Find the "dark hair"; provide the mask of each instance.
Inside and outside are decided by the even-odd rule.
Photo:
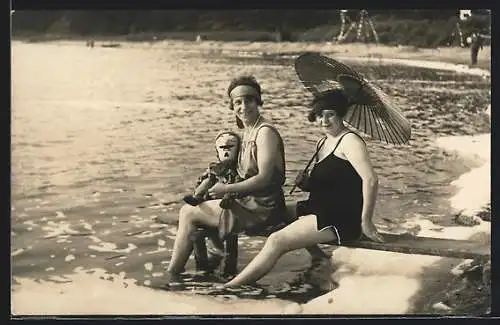
[[[320,114],[322,110],[329,109],[334,110],[339,117],[343,118],[347,113],[348,108],[350,105],[348,98],[342,89],[335,89],[323,92],[316,95],[315,96],[311,103],[312,108],[308,115],[308,119],[311,123],[315,120],[316,116]]]
[[[258,95],[255,99],[258,105],[262,105],[263,103],[261,96],[261,87],[255,77],[251,75],[243,75],[235,78],[231,80],[230,84],[227,90],[227,94],[229,97],[232,90],[238,86],[245,85],[252,87],[257,91]],[[236,123],[239,129],[244,128],[243,122],[236,116]],[[229,105],[229,109],[232,110],[234,109],[233,104],[231,99]]]
[[[240,118],[237,116],[235,116],[236,124],[239,129],[243,129],[244,127],[244,125]]]

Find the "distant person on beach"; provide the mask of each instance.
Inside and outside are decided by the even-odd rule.
[[[296,206],[296,214],[300,218],[284,228],[270,235],[261,251],[239,274],[224,286],[230,287],[252,283],[260,279],[270,271],[281,256],[290,251],[324,243],[339,245],[343,242],[360,239],[363,235],[377,242],[384,241],[372,221],[378,186],[378,178],[371,164],[365,142],[355,133],[345,127],[343,120],[348,108],[348,100],[341,89],[319,94],[312,102],[312,109],[308,117],[309,121],[317,123],[325,133],[324,137],[318,141],[316,148],[315,162],[307,177],[298,177],[297,183],[310,193],[308,200],[298,202]]]
[[[285,155],[283,141],[279,132],[274,126],[262,117],[259,110],[263,103],[261,97],[261,86],[253,76],[242,76],[232,80],[227,91],[230,101],[229,108],[234,112],[237,126],[243,130],[242,141],[237,164],[237,173],[243,181],[231,184],[217,183],[208,190],[209,195],[213,197],[222,197],[227,193],[234,193],[245,194],[233,200],[231,205],[224,209],[220,207],[220,199],[206,201],[194,206],[187,204],[180,208],[179,216],[178,229],[174,243],[172,255],[168,269],[170,280],[176,279],[178,274],[182,272],[192,249],[192,242],[190,238],[199,226],[217,228],[223,226],[225,234],[245,232],[257,233],[270,225],[291,222],[286,219],[287,215],[284,194],[282,187],[285,180]],[[313,257],[323,258],[327,256],[317,247],[308,247],[309,251]]]
[[[484,48],[483,47],[484,40],[483,37],[478,33],[473,33],[471,36],[471,63],[472,67],[477,65],[477,61],[479,50]]]

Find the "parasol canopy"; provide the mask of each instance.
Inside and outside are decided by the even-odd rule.
[[[315,53],[308,52],[301,55],[295,60],[295,69],[298,77],[305,87],[314,95],[336,88],[343,88],[349,99],[350,106],[344,120],[350,126],[373,139],[392,144],[407,144],[411,136],[411,128],[410,124],[397,107],[381,89],[367,81],[364,77],[350,67],[331,58]]]

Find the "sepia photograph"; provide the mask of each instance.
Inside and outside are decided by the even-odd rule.
[[[242,9],[28,10],[14,7],[10,12],[11,40],[11,197],[10,202],[11,318],[30,316],[222,316],[303,317],[312,316],[491,316],[491,9]]]

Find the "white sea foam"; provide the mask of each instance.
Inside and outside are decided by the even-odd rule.
[[[86,234],[90,234],[95,232],[90,224],[86,222],[82,222],[78,225],[73,225],[66,221],[60,221],[56,222],[52,221],[49,221],[41,229],[48,233],[44,237],[45,239],[58,237],[66,235],[73,235],[85,233]]]
[[[89,236],[89,238],[93,241],[99,245],[89,245],[88,248],[95,251],[102,252],[108,252],[125,253],[129,253],[138,248],[137,247],[137,246],[129,242],[127,248],[119,249],[118,249],[116,244],[115,243],[105,242],[100,239],[100,238],[93,236]]]
[[[47,281],[36,281],[24,278],[16,278],[12,298],[12,314],[17,315],[80,315],[91,314],[104,315],[108,314],[123,315],[146,314],[154,315],[217,314],[274,314],[285,306],[287,302],[276,300],[259,301],[251,300],[216,300],[212,298],[187,294],[179,294],[156,290],[137,285],[135,280],[127,279],[115,274],[109,274],[102,270],[93,270],[93,275],[88,272],[80,272],[63,277],[66,283]],[[100,277],[111,278],[111,280],[104,280]]]
[[[64,276],[56,283],[49,281],[35,281],[30,279],[15,277],[12,298],[12,313],[17,314],[81,314],[118,314],[122,315],[143,314],[289,314],[297,313],[312,314],[405,314],[411,306],[411,298],[421,289],[421,278],[425,269],[441,259],[440,257],[402,254],[361,249],[339,248],[334,253],[333,260],[343,266],[333,273],[339,284],[338,288],[297,308],[290,308],[287,302],[273,299],[264,301],[246,300],[230,300],[220,301],[210,297],[197,296],[159,291],[137,285],[135,280],[125,278],[125,274],[109,274],[102,270],[83,271],[80,269],[74,274]],[[416,224],[421,228],[419,235],[433,237],[464,239],[478,232],[490,233],[490,224],[486,221],[475,227],[447,227],[441,231],[431,230],[437,227],[430,221],[418,218],[414,218],[402,226],[409,229]],[[103,277],[112,281],[102,280]]]
[[[341,247],[333,252],[333,262],[342,266],[332,276],[338,282],[339,287],[333,291],[312,300],[302,306],[301,313],[306,314],[405,314],[410,312],[412,300],[422,287],[422,278],[426,270],[443,258],[436,256],[415,255]],[[441,231],[435,231],[436,225],[425,219],[416,218],[406,222],[405,228],[418,224],[421,229],[419,236],[442,238],[465,239],[479,232],[490,233],[490,222],[484,222],[477,226],[471,227],[458,226],[445,228]],[[451,270],[440,270],[440,274],[452,274]],[[431,276],[426,273],[426,281],[432,281]],[[461,263],[457,258],[456,263]]]
[[[446,150],[453,151],[465,157],[472,158],[478,158],[483,163],[479,166],[462,175],[451,184],[455,186],[460,190],[450,199],[451,206],[459,212],[465,215],[471,216],[475,215],[491,202],[491,164],[490,160],[491,154],[491,133],[472,136],[453,136],[438,138],[436,144]],[[491,113],[491,107],[489,106],[486,112],[489,116]]]

